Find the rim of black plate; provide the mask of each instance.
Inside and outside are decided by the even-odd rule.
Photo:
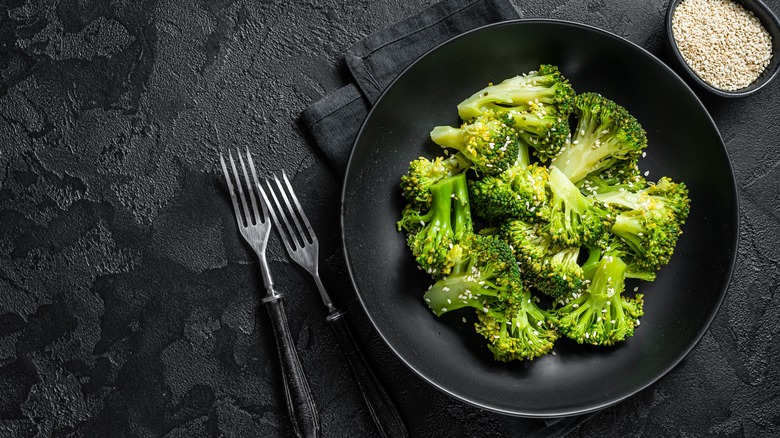
[[[711,115],[691,87],[670,67],[644,48],[614,33],[589,25],[571,21],[555,19],[514,19],[486,25],[470,30],[441,43],[424,53],[408,66],[386,87],[370,110],[362,124],[351,150],[342,186],[340,217],[342,246],[350,280],[363,309],[374,328],[388,347],[402,363],[430,385],[449,396],[485,410],[507,415],[531,418],[550,418],[574,416],[598,411],[622,401],[649,387],[671,371],[694,349],[706,332],[722,306],[727,291],[733,277],[739,246],[739,231],[740,226],[739,207],[739,195],[731,161],[719,130]],[[731,185],[735,195],[736,208],[731,219],[736,223],[736,231],[732,237],[731,242],[735,250],[730,262],[727,279],[721,289],[715,307],[696,335],[693,342],[665,368],[655,376],[627,393],[601,403],[581,408],[546,412],[542,413],[503,409],[483,403],[477,402],[452,391],[431,380],[423,374],[391,345],[370,312],[356,283],[345,236],[345,205],[347,193],[347,182],[351,177],[352,163],[356,148],[368,121],[372,116],[375,108],[380,104],[385,96],[403,76],[419,62],[442,47],[468,35],[490,28],[505,26],[513,26],[519,24],[547,24],[576,27],[599,33],[628,45],[643,53],[673,76],[682,85],[687,89],[706,115],[715,130],[721,146],[729,163]]]

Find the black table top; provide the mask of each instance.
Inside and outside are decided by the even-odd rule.
[[[217,159],[217,150],[250,146],[262,174],[284,170],[290,175],[322,242],[322,274],[336,301],[349,312],[356,337],[402,413],[413,436],[513,436],[551,433],[541,420],[506,417],[461,404],[429,386],[398,361],[379,338],[364,315],[348,279],[339,242],[340,181],[298,123],[300,110],[350,80],[341,54],[352,42],[427,7],[431,1],[119,1],[113,2],[7,2],[0,5],[0,349],[0,437],[67,436],[271,437],[292,435],[269,319],[259,302],[262,286],[256,257],[238,235]],[[734,276],[725,301],[709,331],[685,361],[648,389],[587,419],[571,436],[780,436],[780,276],[780,162],[777,157],[780,80],[753,96],[733,101],[699,94],[719,127],[734,167],[740,198],[741,240]],[[269,244],[269,259],[278,289],[284,293],[292,332],[321,414],[324,437],[372,436],[375,432],[348,368],[325,321],[325,312],[308,274],[290,262],[275,235]],[[522,17],[557,18],[591,24],[622,36],[669,62],[662,43],[666,1],[531,0],[514,2]],[[767,0],[773,11],[780,11],[780,0]]]

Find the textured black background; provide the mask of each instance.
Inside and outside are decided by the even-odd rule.
[[[360,38],[425,8],[430,1],[209,1],[205,0],[27,1],[5,0],[0,7],[0,436],[274,437],[291,435],[268,318],[257,299],[262,291],[257,261],[237,233],[216,158],[219,149],[250,146],[262,174],[286,169],[308,210],[323,244],[323,275],[336,300],[351,313],[357,337],[398,404],[413,436],[514,436],[541,431],[542,421],[497,416],[456,402],[425,384],[393,357],[369,325],[346,278],[338,237],[340,183],[296,121],[301,109],[350,80],[341,53]],[[740,100],[702,99],[720,128],[734,167],[740,196],[741,241],[735,274],[723,307],[706,335],[685,361],[649,389],[588,419],[572,436],[780,436],[780,298],[778,276],[780,257],[780,174],[777,155],[780,80],[754,96]],[[324,437],[371,436],[374,429],[328,326],[310,278],[288,260],[274,235],[268,251],[278,288],[286,294],[290,324],[322,416]],[[666,60],[662,32],[666,1],[540,0],[514,3],[522,16],[559,18],[591,24],[621,35]],[[767,5],[780,12],[780,0],[769,0]]]

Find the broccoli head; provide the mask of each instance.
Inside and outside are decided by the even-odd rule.
[[[514,122],[513,126],[521,140],[529,146],[534,149],[534,153],[541,162],[545,162],[554,157],[560,152],[570,135],[570,129],[567,115],[561,115],[545,106],[531,111],[519,111],[512,109],[505,110]]]
[[[611,166],[602,169],[591,173],[576,183],[585,196],[592,196],[600,193],[611,192],[621,189],[632,191],[637,191],[647,187],[647,181],[641,174],[636,162],[632,160],[619,160]]]
[[[476,331],[485,337],[488,341],[488,347],[497,361],[507,362],[515,360],[531,360],[550,352],[559,335],[554,328],[552,320],[548,312],[540,308],[528,289],[521,285],[517,285],[523,292],[515,295],[516,299],[494,305],[484,311],[477,311],[478,321],[475,325]]]
[[[548,202],[550,195],[547,187],[548,173],[547,168],[535,164],[527,165],[517,163],[498,175],[468,181],[469,193],[474,213],[478,216],[492,223],[497,223],[509,218],[525,218],[531,220],[546,220],[549,216]]]
[[[482,311],[488,309],[490,304],[507,299],[516,291],[516,284],[520,283],[520,272],[511,250],[506,242],[496,236],[471,234],[448,250],[448,257],[451,267],[450,271],[433,284],[424,295],[425,301],[437,316],[464,307],[472,307]]]
[[[609,234],[605,241],[601,241],[596,244],[586,244],[585,246],[588,252],[588,256],[581,268],[585,278],[592,278],[602,258],[608,256],[619,257],[627,264],[625,277],[647,281],[654,281],[656,277],[656,270],[652,268],[648,268],[636,262],[636,257],[624,241],[613,234]]]
[[[502,172],[515,163],[518,157],[520,145],[516,131],[511,127],[513,120],[508,117],[497,117],[494,113],[489,112],[468,123],[464,123],[459,129],[449,126],[437,126],[431,131],[430,136],[435,143],[446,149],[455,149],[472,162],[475,169],[489,175],[494,175]]]
[[[574,110],[577,120],[577,125],[570,144],[564,146],[560,153],[551,161],[551,165],[559,168],[575,184],[589,174],[614,165],[617,161],[624,160],[636,163],[647,144],[646,133],[638,121],[623,107],[597,93],[581,93],[574,98]]]
[[[583,270],[577,263],[580,252],[580,247],[566,247],[555,244],[541,229],[541,225],[526,222],[521,220],[510,220],[502,225],[501,233],[514,250],[522,273],[529,286],[534,286],[540,291],[554,298],[566,296],[578,291],[584,279]]]
[[[416,208],[425,207],[429,207],[432,197],[431,190],[431,186],[442,179],[458,174],[467,169],[471,163],[461,154],[457,153],[446,158],[439,156],[432,160],[422,157],[415,160],[411,161],[407,173],[401,177],[401,187],[404,198]]]
[[[468,192],[465,173],[461,173],[455,176],[445,178],[432,185],[430,189],[432,196],[430,206],[425,213],[410,204],[404,209],[401,219],[398,223],[398,229],[408,232],[407,243],[419,266],[428,273],[434,275],[450,273],[452,263],[449,257],[450,248],[456,243],[473,232],[473,226],[468,199]]]
[[[648,184],[646,188],[634,192],[622,189],[595,195],[595,198],[609,205],[614,205],[617,212],[614,224],[611,229],[612,233],[621,239],[629,249],[635,263],[644,270],[657,270],[668,263],[673,254],[684,224],[689,213],[689,203],[688,190],[684,183],[676,183],[666,176],[654,184]]]
[[[477,92],[467,99],[458,104],[458,113],[463,120],[473,120],[489,110],[502,111],[509,106],[518,111],[529,111],[536,110],[540,107],[551,106],[550,112],[554,112],[565,120],[570,114],[575,93],[569,82],[554,65],[541,65],[538,70],[507,79],[496,85],[491,84]]]
[[[643,294],[637,294],[635,298],[624,297],[626,264],[617,256],[605,256],[600,261],[586,290],[575,294],[569,299],[559,301],[562,305],[555,310],[557,327],[561,334],[581,344],[606,345],[613,345],[633,335],[635,327],[639,325],[639,317],[643,315]]]
[[[608,233],[614,221],[614,214],[600,203],[583,195],[577,187],[556,167],[550,167],[548,185],[551,193],[549,221],[544,225],[543,231],[550,236],[553,242],[568,247],[579,246],[583,244],[600,240]]]

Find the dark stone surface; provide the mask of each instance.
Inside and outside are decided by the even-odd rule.
[[[544,432],[542,421],[497,416],[454,401],[422,382],[393,356],[370,327],[347,280],[338,240],[339,182],[296,122],[301,109],[349,80],[341,53],[360,38],[426,7],[431,1],[340,1],[72,0],[8,1],[0,3],[0,437],[68,436],[269,437],[291,435],[267,313],[258,310],[261,285],[256,258],[238,237],[216,158],[217,150],[250,145],[262,174],[284,169],[291,177],[322,241],[323,275],[337,302],[350,311],[356,336],[401,409],[413,436],[515,436]],[[703,99],[721,130],[735,169],[741,200],[741,241],[735,274],[721,313],[689,358],[653,386],[589,419],[571,436],[780,436],[780,231],[778,154],[779,80],[756,95],[741,100]],[[374,429],[331,332],[309,276],[289,261],[274,235],[268,249],[278,289],[286,293],[290,324],[321,413],[324,437],[371,436]],[[515,3],[522,16],[559,18],[592,24],[623,36],[665,59],[662,29],[666,1],[539,0]],[[780,11],[780,0],[766,1],[773,10]]]

